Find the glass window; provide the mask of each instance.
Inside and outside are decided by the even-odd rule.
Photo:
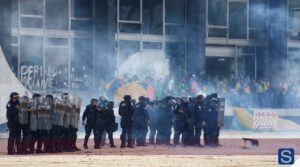
[[[292,29],[296,30],[300,30],[300,1],[298,0],[290,0],[289,3],[289,28]]]
[[[92,81],[92,77],[93,71],[92,73],[93,67],[93,51],[91,43],[92,43],[92,39],[88,38],[75,38],[74,41],[74,56],[72,57],[71,64],[71,88],[74,89],[85,89],[90,88]]]
[[[140,0],[120,0],[120,2],[119,7],[120,5],[119,14],[120,14],[119,19],[122,20],[139,21],[141,20],[140,15]]]
[[[50,37],[46,39],[46,44],[49,45],[66,46],[68,46],[69,42],[67,38],[50,38]]]
[[[73,5],[72,16],[78,18],[92,18],[92,0],[72,0]]]
[[[221,28],[223,29],[219,28],[209,28],[208,31],[208,37],[215,37],[226,38],[227,36],[227,29]]]
[[[20,43],[21,47],[20,49],[21,65],[42,65],[43,56],[43,39],[42,37],[28,36],[20,36]],[[28,42],[29,41],[31,42]]]
[[[43,19],[41,18],[24,17],[23,17],[21,17],[21,27],[24,28],[43,28]]]
[[[68,62],[69,58],[68,53],[68,49],[66,48],[46,48],[45,53],[45,66],[48,71],[47,72],[45,78],[51,78],[51,81],[52,83],[48,85],[48,88],[52,89],[54,88],[59,89],[63,89],[68,87],[68,70],[69,72],[68,66]]]
[[[225,0],[208,0],[208,23],[209,25],[213,25],[226,26],[227,24],[227,1]]]
[[[46,0],[46,14],[45,18],[46,26],[47,29],[56,30],[68,30],[69,22],[69,9],[68,0]]]
[[[141,24],[137,24],[125,23],[121,23],[119,24],[120,32],[125,33],[141,33]]]
[[[257,28],[262,28],[262,29],[266,28],[267,14],[267,0],[250,0],[249,2],[250,6],[249,11],[250,14],[249,19],[249,23],[250,27]]]
[[[18,68],[18,46],[12,46],[11,53],[11,57],[9,61],[9,64],[12,70],[15,74],[17,74]]]
[[[18,0],[12,0],[12,10],[11,14],[12,22],[12,27],[18,27],[19,25],[18,19],[19,15],[18,10]]]
[[[25,36],[21,35],[20,38],[20,74],[21,80],[24,84],[27,89],[32,90],[40,90],[44,88],[40,85],[42,85],[43,81],[43,39],[42,37],[30,36]]]
[[[165,31],[166,35],[173,35],[184,38],[185,32],[184,26],[182,25],[166,25]]]
[[[165,0],[165,19],[166,23],[179,23],[183,24],[184,23],[185,13],[185,0]]]
[[[162,35],[163,33],[163,13],[162,4],[162,0],[152,0],[150,1],[143,1],[143,34],[147,34]]]
[[[164,45],[160,42],[143,42],[143,49],[156,49],[161,50],[163,46]]]
[[[249,30],[249,39],[264,40],[268,39],[267,38],[267,30],[265,29],[258,29],[254,30]]]
[[[71,28],[72,30],[83,31],[91,31],[92,29],[92,21],[90,20],[72,20],[71,23]]]
[[[20,5],[21,14],[36,15],[43,15],[43,0],[20,0],[21,7]]]
[[[247,4],[243,2],[230,2],[229,5],[229,38],[238,39],[245,39],[247,36]]]

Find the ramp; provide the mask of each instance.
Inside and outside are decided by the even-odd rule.
[[[1,71],[0,77],[1,75],[0,84],[0,124],[6,122],[6,105],[9,99],[9,96],[11,92],[17,92],[21,95],[25,95],[27,93],[30,97],[31,95],[29,91],[28,91],[18,79],[12,71],[10,67],[7,62],[2,50],[1,45],[0,47],[0,73]]]

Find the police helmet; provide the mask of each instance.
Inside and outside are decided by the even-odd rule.
[[[122,98],[126,101],[130,101],[131,100],[131,96],[130,95],[126,95]]]

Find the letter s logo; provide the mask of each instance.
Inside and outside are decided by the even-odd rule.
[[[278,164],[287,165],[294,164],[294,149],[288,148],[282,148],[278,150]]]

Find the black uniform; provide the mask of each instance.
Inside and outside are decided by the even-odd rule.
[[[110,142],[110,146],[114,148],[113,133],[111,128],[115,122],[115,117],[114,112],[112,108],[105,107],[101,109],[97,112],[97,121],[96,125],[98,130],[99,130],[99,140],[96,147],[99,148],[100,148],[100,144],[102,139],[103,133],[106,132],[108,133],[108,137]]]
[[[8,154],[14,154],[17,150],[17,153],[21,153],[21,132],[19,120],[19,102],[17,101],[13,102],[15,101],[10,100],[7,105],[6,108],[7,109],[6,116],[8,123],[7,121],[7,125],[9,129],[9,133],[8,144],[7,148]],[[16,147],[16,151],[15,149]]]
[[[191,116],[191,112],[190,110],[187,102],[183,102],[185,103],[180,104],[177,108],[174,113],[175,113],[175,124],[174,131],[175,129],[174,137],[174,141],[173,143],[175,146],[179,144],[179,139],[181,134],[183,135],[185,133],[189,131],[190,127],[189,128]]]
[[[201,146],[201,139],[200,141],[201,136],[201,132],[203,129],[203,113],[204,115],[203,108],[203,101],[197,101],[197,102],[194,107],[193,115],[194,117],[193,125],[194,139],[195,144]]]
[[[204,139],[205,145],[209,146],[213,146],[215,145],[214,140],[216,134],[215,133],[216,130],[218,125],[217,122],[218,114],[216,108],[217,110],[217,107],[211,98],[204,107],[204,120],[205,124],[204,133]]]
[[[172,104],[171,106],[168,102],[169,99],[164,99],[162,103],[159,108],[159,119],[158,123],[160,126],[158,129],[158,134],[159,142],[156,144],[164,144],[168,145],[170,144],[171,132],[172,127],[173,111]]]
[[[157,103],[156,105],[153,101],[150,105],[149,110],[148,108],[149,124],[150,133],[149,136],[149,142],[150,144],[154,144],[155,138],[156,135],[156,140],[158,139],[157,136],[158,126],[159,128],[158,120],[159,116],[158,118],[159,111],[158,113],[158,108]]]
[[[130,100],[130,99],[121,102],[119,108],[119,114],[121,117],[121,124],[122,132],[120,137],[121,139],[121,146],[122,148],[125,147],[126,138],[127,136],[128,147],[132,147],[132,134],[133,122],[132,118],[134,113],[134,108]]]
[[[82,117],[82,121],[85,122],[86,120],[85,127],[85,133],[84,145],[83,145],[86,149],[88,148],[87,144],[92,131],[93,131],[94,135],[94,139],[95,145],[96,147],[97,145],[99,134],[98,135],[99,131],[100,130],[96,129],[97,114],[97,110],[98,110],[97,106],[89,105],[87,105]]]
[[[137,146],[145,146],[146,142],[146,136],[148,129],[148,122],[149,118],[148,113],[146,109],[146,103],[143,101],[141,101],[136,104],[136,112],[134,112],[133,119],[133,124],[134,134],[137,144]]]

